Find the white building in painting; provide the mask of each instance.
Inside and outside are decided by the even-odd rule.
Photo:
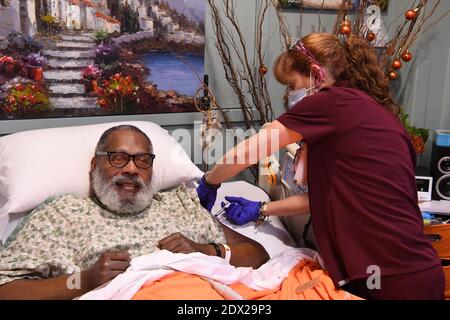
[[[172,22],[168,25],[168,29],[169,33],[173,33],[179,30],[179,24],[174,22]]]

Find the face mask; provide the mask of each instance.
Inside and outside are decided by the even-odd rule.
[[[308,93],[308,90],[303,88],[304,89],[293,90],[288,92],[288,105],[290,109],[295,105],[306,97]]]
[[[310,76],[310,88],[308,89],[303,88],[301,89],[296,90],[292,90],[288,92],[288,105],[290,109],[293,107],[307,96],[310,95],[310,92],[313,92],[317,87],[313,85],[312,80],[311,73]]]

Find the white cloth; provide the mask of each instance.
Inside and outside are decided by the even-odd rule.
[[[83,300],[130,300],[143,285],[152,283],[171,273],[178,271],[196,275],[227,285],[239,282],[254,290],[264,290],[277,288],[292,269],[302,260],[314,261],[323,266],[322,260],[318,253],[309,249],[291,248],[271,259],[257,270],[247,267],[234,267],[221,258],[198,253],[186,254],[177,254],[164,250],[133,259],[127,271],[114,279],[107,285],[87,293],[78,299]]]

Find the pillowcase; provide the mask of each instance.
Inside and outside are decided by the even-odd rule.
[[[89,179],[90,163],[95,151],[96,145],[101,135],[108,129],[115,126],[127,124],[136,126],[148,135],[152,142],[156,157],[154,161],[152,182],[157,192],[177,186],[181,183],[200,178],[203,173],[191,160],[179,143],[157,124],[149,122],[133,121],[70,127],[45,129],[21,132],[0,138],[0,239],[2,238],[11,213],[20,213],[29,212],[50,197],[55,197],[67,194],[72,194],[78,196],[89,196]]]

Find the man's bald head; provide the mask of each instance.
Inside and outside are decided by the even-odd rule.
[[[148,153],[153,153],[153,147],[152,143],[150,139],[143,131],[136,127],[131,125],[119,125],[121,126],[116,126],[109,129],[104,132],[101,136],[97,144],[96,150],[94,151],[103,151],[107,149],[108,147],[109,139],[113,133],[117,132],[118,131],[130,131],[134,132],[143,136],[146,141],[148,145]]]

